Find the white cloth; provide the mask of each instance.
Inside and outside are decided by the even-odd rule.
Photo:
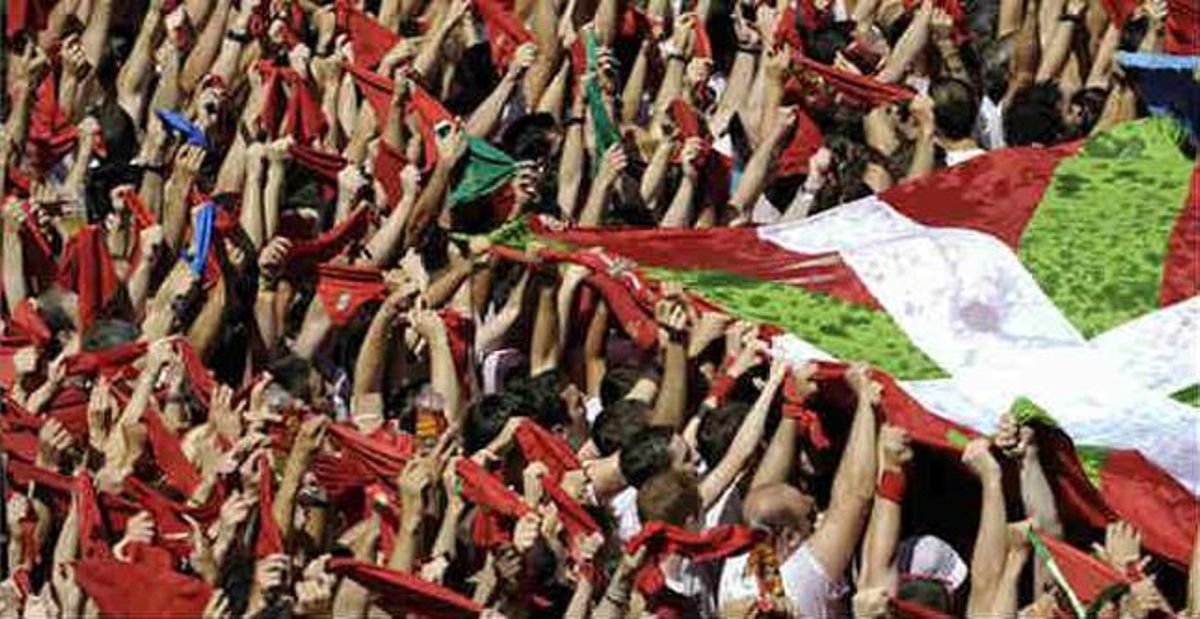
[[[841,577],[831,578],[817,560],[806,543],[789,556],[780,566],[780,574],[785,594],[794,606],[799,616],[808,619],[831,619],[849,616],[846,600],[848,588]],[[719,608],[725,608],[727,604],[745,599],[758,597],[758,585],[755,577],[748,567],[748,553],[726,559],[721,577],[718,594],[719,598]]]
[[[981,155],[986,154],[986,151],[981,148],[976,147],[967,149],[951,151],[945,151],[945,157],[947,166],[955,166],[970,160]]]
[[[1001,106],[986,96],[981,100],[976,126],[976,137],[979,143],[985,148],[990,150],[1006,147],[1003,128],[1003,112]]]
[[[635,487],[630,486],[610,499],[609,508],[618,525],[618,533],[621,541],[627,541],[637,534],[642,526],[637,508],[637,498],[638,492]]]

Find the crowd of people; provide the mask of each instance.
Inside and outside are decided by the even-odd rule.
[[[3,616],[541,616],[1054,617],[1078,609],[1046,563],[1031,558],[1031,530],[1064,534],[1032,426],[1005,415],[995,436],[970,441],[959,461],[913,448],[905,432],[878,419],[875,372],[855,364],[836,381],[815,381],[816,368],[771,357],[760,326],[735,319],[664,284],[647,341],[621,329],[590,274],[619,266],[600,254],[590,266],[544,260],[545,244],[507,245],[507,233],[532,218],[546,228],[616,226],[742,226],[796,220],[1009,145],[1055,146],[1136,117],[1145,111],[1114,61],[1117,50],[1158,51],[1171,36],[1164,4],[1151,0],[1118,17],[1111,2],[1092,0],[336,0],[9,0],[5,16],[5,92],[0,150],[3,214],[0,361],[6,540],[0,601]],[[1103,616],[1200,615],[1200,575],[1144,557],[1136,529],[1118,521],[1097,536],[1097,556],[1133,583],[1096,607]],[[836,389],[840,423],[813,423],[814,398]],[[941,504],[968,506],[934,522],[922,518]],[[958,469],[956,485],[938,487],[936,470]]]

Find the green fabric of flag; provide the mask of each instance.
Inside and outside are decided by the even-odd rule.
[[[465,166],[460,180],[453,189],[450,196],[450,204],[451,208],[472,202],[488,195],[501,187],[513,177],[517,170],[517,163],[511,156],[482,139],[472,136],[468,140],[468,149]]]
[[[593,31],[589,29],[585,34],[585,45],[588,69],[590,76],[584,85],[587,104],[593,121],[593,129],[597,153],[597,160],[614,144],[620,140],[620,134],[609,114],[597,79],[599,46]]]

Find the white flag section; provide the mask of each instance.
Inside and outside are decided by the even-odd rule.
[[[1171,399],[1169,394],[1200,381],[1200,298],[1194,298],[1148,314],[1087,341],[1038,286],[1012,250],[992,236],[972,230],[922,226],[874,196],[820,214],[805,221],[760,228],[759,237],[790,251],[807,254],[836,251],[914,344],[945,370],[950,379],[906,382],[903,386],[931,411],[984,432],[993,429],[997,417],[1021,395],[1045,409],[1078,444],[1140,450],[1194,492],[1200,491],[1200,411]],[[813,358],[822,352],[790,335],[782,337],[777,347],[794,359]]]

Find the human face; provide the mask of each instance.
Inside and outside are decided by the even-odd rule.
[[[673,435],[668,449],[671,460],[671,466],[673,470],[693,477],[698,477],[699,456],[691,446],[678,434]]]

